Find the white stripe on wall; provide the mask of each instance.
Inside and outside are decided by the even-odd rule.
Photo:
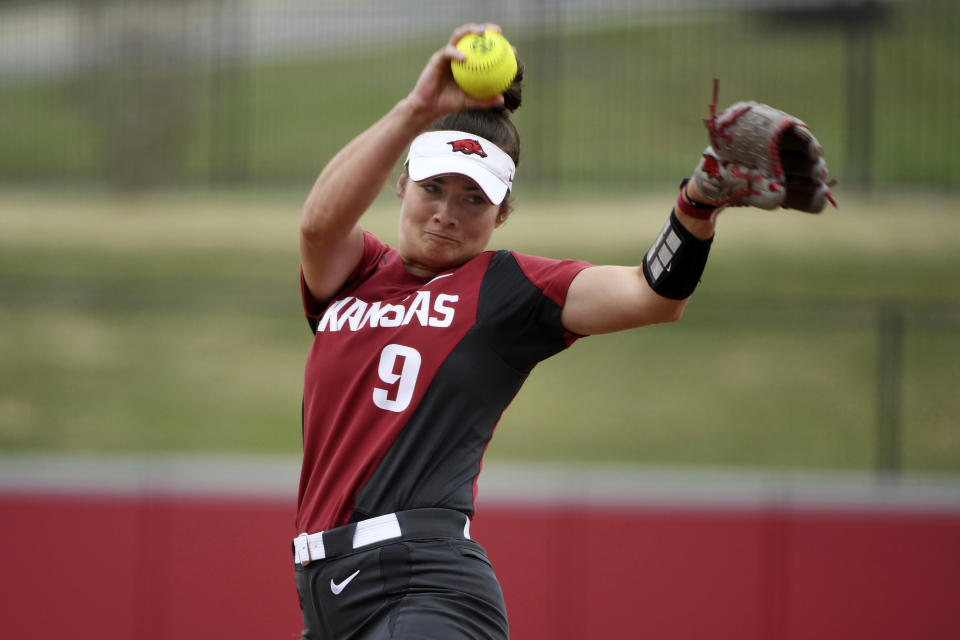
[[[527,463],[487,463],[479,480],[478,509],[484,505],[623,506],[627,507],[748,509],[767,508],[960,512],[960,475],[909,474],[886,476],[867,473],[820,471],[774,471],[684,467],[668,467]],[[0,454],[0,492],[130,496],[171,495],[296,500],[299,478],[299,458],[286,456],[267,457],[215,455],[128,455],[124,456],[36,454],[28,455]]]

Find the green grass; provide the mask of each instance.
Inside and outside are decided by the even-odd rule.
[[[255,60],[217,77],[203,64],[166,73],[129,67],[60,81],[12,81],[0,86],[0,178],[108,182],[151,180],[164,184],[192,184],[229,177],[265,184],[309,181],[338,149],[408,92],[429,54],[443,40],[345,51],[330,57]],[[713,76],[721,77],[720,107],[747,98],[776,105],[808,121],[826,150],[829,167],[843,180],[850,163],[846,141],[852,130],[847,120],[848,79],[845,31],[840,24],[786,26],[745,14],[673,13],[665,9],[652,20],[626,16],[621,22],[562,32],[508,31],[528,69],[524,103],[516,117],[524,137],[525,152],[519,175],[529,181],[624,185],[653,184],[687,174],[707,139],[699,121],[707,115]],[[960,84],[958,32],[960,12],[940,0],[915,0],[892,4],[891,17],[877,29],[875,44],[875,84],[871,174],[876,184],[904,183],[957,187],[959,170],[955,150],[960,144],[955,115]]]
[[[912,470],[960,472],[960,403],[954,390],[960,375],[960,296],[953,284],[960,270],[955,244],[960,225],[950,198],[891,195],[868,199],[838,192],[842,209],[820,215],[725,211],[703,283],[681,322],[581,340],[573,348],[539,365],[500,423],[487,460],[574,460],[792,468],[865,469],[874,465],[878,312],[889,303],[905,313],[902,409],[903,466]],[[299,450],[301,374],[311,336],[299,308],[297,223],[303,192],[157,193],[134,199],[87,191],[52,195],[22,190],[4,190],[0,249],[0,450],[117,451],[189,451],[295,454]],[[583,258],[598,263],[636,263],[660,227],[671,202],[669,185],[656,196],[599,198],[587,193],[533,194],[518,186],[516,215],[494,236],[494,245],[542,255]],[[365,225],[390,243],[395,236],[397,202],[386,195],[365,218]]]

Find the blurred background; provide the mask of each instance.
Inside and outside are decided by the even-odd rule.
[[[491,458],[583,458],[637,462],[934,471],[960,471],[958,376],[957,194],[960,165],[958,5],[945,0],[863,1],[802,0],[519,2],[334,2],[180,1],[138,2],[0,2],[0,275],[2,349],[0,445],[4,450],[211,451],[295,453],[299,446],[299,380],[309,338],[298,307],[296,226],[302,201],[326,160],[409,91],[426,59],[458,24],[483,17],[501,23],[528,69],[524,104],[515,117],[524,136],[516,217],[494,241],[523,252],[635,265],[669,209],[678,179],[690,173],[704,145],[712,78],[720,77],[720,107],[747,98],[774,104],[806,120],[825,148],[841,207],[818,216],[730,211],[701,288],[682,324],[584,341],[533,376],[490,451]],[[389,184],[366,224],[392,241],[396,208]]]
[[[943,0],[712,0],[597,0],[459,2],[190,0],[133,3],[96,0],[19,2],[6,0],[2,4],[3,176],[8,181],[52,181],[126,188],[242,185],[300,185],[313,179],[317,165],[408,91],[423,62],[454,25],[485,15],[502,23],[529,69],[528,104],[518,115],[527,139],[524,182],[549,185],[577,183],[637,186],[687,173],[691,151],[703,143],[703,132],[695,126],[710,99],[710,76],[720,75],[722,100],[749,99],[788,106],[815,125],[847,187],[894,183],[948,189],[956,186],[957,161],[949,151],[957,135],[952,119],[957,86],[956,4]]]
[[[960,466],[960,258],[959,163],[960,6],[952,0],[494,0],[486,2],[351,0],[168,0],[164,2],[0,0],[0,481],[0,493],[90,485],[100,492],[121,487],[219,491],[232,482],[212,473],[249,475],[235,484],[279,498],[282,536],[291,522],[300,439],[300,380],[311,337],[299,304],[297,238],[300,207],[317,174],[336,151],[408,93],[428,57],[461,22],[499,22],[527,68],[523,105],[515,117],[524,142],[512,218],[493,238],[497,247],[600,264],[637,264],[671,208],[679,180],[691,172],[704,146],[714,77],[720,78],[719,107],[749,99],[772,104],[805,120],[824,147],[840,207],[821,213],[725,211],[703,282],[681,323],[583,340],[539,367],[503,418],[488,452],[492,504],[517,492],[511,473],[566,466],[627,473],[607,497],[682,485],[708,471],[703,488],[734,477],[762,487],[768,478],[841,477],[860,487],[947,486],[952,505]],[[398,208],[389,183],[363,224],[393,243]],[[952,547],[941,566],[960,568]],[[22,530],[35,534],[37,515]]]

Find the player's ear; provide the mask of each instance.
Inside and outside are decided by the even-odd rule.
[[[405,194],[408,176],[405,170],[399,177],[397,183],[395,187],[395,192],[398,198],[403,199]]]
[[[507,219],[510,214],[510,210],[509,206],[506,201],[500,206],[496,219],[495,224],[495,228],[497,228],[503,224]]]

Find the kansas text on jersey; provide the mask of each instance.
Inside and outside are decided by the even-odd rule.
[[[460,267],[428,280],[407,273],[397,252],[365,232],[363,260],[340,293],[325,305],[317,304],[303,285],[304,306],[315,338],[306,363],[304,393],[304,457],[298,500],[297,530],[314,532],[394,511],[424,507],[448,507],[471,515],[483,453],[501,416],[536,363],[569,346],[577,337],[564,330],[559,316],[571,281],[589,263],[551,260],[504,251],[484,252]]]

